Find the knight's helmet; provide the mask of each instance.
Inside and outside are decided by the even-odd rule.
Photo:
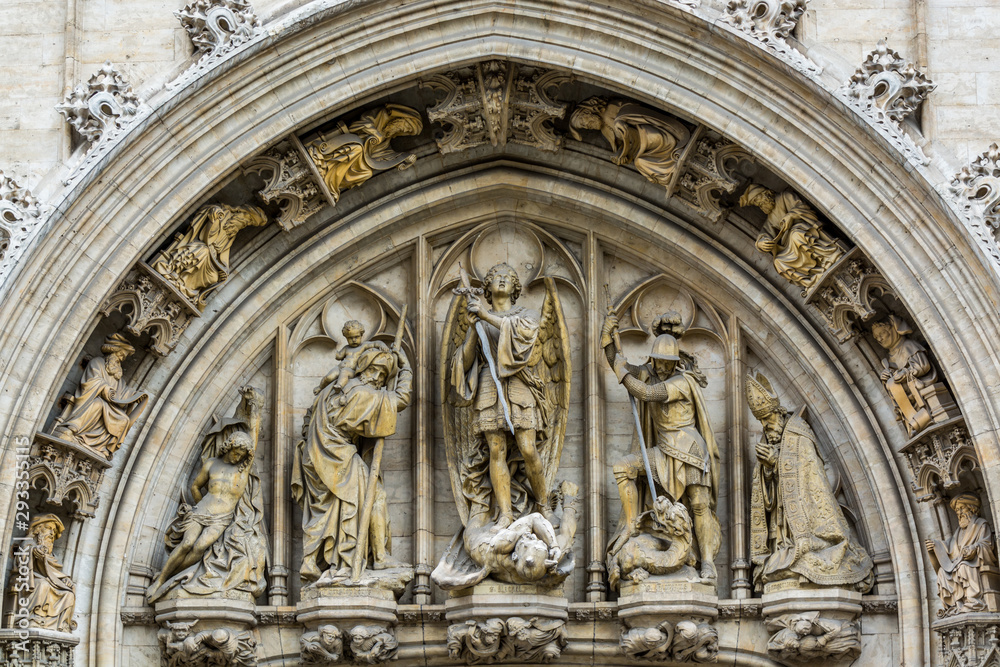
[[[673,336],[669,334],[660,334],[654,341],[650,355],[650,359],[659,359],[669,361],[680,361],[679,350],[679,345],[677,339]]]
[[[776,411],[781,409],[780,402],[769,381],[762,373],[757,372],[755,379],[751,374],[747,374],[745,389],[747,401],[753,416],[759,420]]]

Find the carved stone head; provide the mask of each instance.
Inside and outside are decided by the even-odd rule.
[[[510,294],[511,303],[516,303],[522,291],[522,286],[518,276],[514,268],[505,263],[497,263],[487,273],[483,281],[484,285],[485,297],[488,303],[492,304],[494,291],[503,290]]]

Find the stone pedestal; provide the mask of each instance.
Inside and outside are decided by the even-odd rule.
[[[766,584],[762,598],[762,612],[768,630],[772,633],[767,646],[768,654],[777,660],[794,662],[825,661],[821,664],[836,664],[856,659],[861,652],[860,628],[857,622],[862,610],[862,595],[859,591],[839,588],[810,586],[793,580]]]
[[[71,634],[36,628],[26,629],[0,628],[0,665],[19,665],[23,667],[73,667],[75,647],[80,643],[79,637]]]
[[[531,585],[508,584],[488,580],[469,588],[451,591],[445,605],[446,619],[453,623],[472,619],[479,620],[493,617],[506,618],[512,616],[531,616],[565,621],[568,617],[568,601],[561,586],[554,588],[547,588]]]
[[[37,432],[34,439],[35,445],[29,471],[29,479],[32,485],[44,488],[45,502],[52,505],[72,507],[74,517],[82,520],[94,517],[100,498],[98,492],[106,470],[113,464],[110,459],[88,448],[47,433]]]
[[[621,649],[629,658],[656,661],[670,659],[676,662],[716,662],[718,654],[718,632],[712,625],[719,615],[719,602],[715,586],[700,582],[692,569],[688,577],[675,575],[652,577],[638,583],[626,582],[621,583],[617,614],[624,624],[620,642]]]
[[[362,586],[332,586],[324,587],[310,586],[302,590],[301,599],[296,608],[296,618],[306,629],[300,638],[301,664],[319,666],[351,661],[370,664],[387,662],[396,656],[398,644],[394,628],[397,621],[397,604],[394,592],[388,589]]]
[[[299,602],[296,607],[296,616],[298,621],[309,629],[316,629],[319,625],[329,623],[347,626],[360,623],[373,623],[385,625],[395,625],[397,620],[397,603],[392,591],[378,588],[364,587],[307,587],[302,590]]]
[[[252,629],[257,625],[253,600],[242,599],[174,598],[159,601],[155,605],[155,621],[161,628],[158,634],[162,654],[166,663],[183,667],[257,667],[257,639]]]
[[[931,627],[939,636],[939,653],[942,665],[966,665],[970,667],[981,667],[994,664],[993,660],[1000,660],[1000,614],[988,612],[971,612],[948,617],[934,622]]]

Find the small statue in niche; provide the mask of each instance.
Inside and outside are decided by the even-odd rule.
[[[390,143],[393,138],[400,136],[414,136],[420,134],[423,128],[419,111],[397,104],[388,104],[381,108],[364,113],[360,118],[349,126],[338,120],[338,128],[331,136],[324,136],[306,145],[307,152],[319,171],[333,196],[335,203],[343,191],[360,185],[370,179],[376,172],[391,169],[404,170],[416,162],[416,154],[403,155],[392,150]]]
[[[707,623],[699,623],[689,620],[682,620],[677,623],[674,629],[675,633],[672,648],[672,659],[677,662],[694,662],[701,663],[717,661],[719,649],[718,638],[718,629]]]
[[[204,310],[208,296],[228,279],[230,270],[230,252],[238,233],[247,227],[259,227],[268,224],[268,219],[263,210],[255,206],[208,205],[199,210],[187,231],[177,235],[172,243],[154,257],[150,263],[151,267],[190,301],[200,310]]]
[[[149,394],[134,392],[123,382],[122,361],[136,351],[120,334],[113,334],[107,338],[101,349],[103,357],[95,357],[88,363],[78,389],[54,424],[53,435],[60,439],[82,445],[111,459],[146,406]]]
[[[767,621],[767,630],[775,633],[768,641],[767,650],[772,657],[782,661],[803,662],[822,660],[855,659],[861,654],[860,630],[856,622],[821,618],[818,611],[801,614],[787,614]]]
[[[958,412],[944,382],[939,382],[937,372],[930,360],[930,355],[924,346],[909,337],[914,331],[899,317],[892,315],[887,321],[875,323],[872,327],[872,333],[877,343],[889,352],[888,357],[882,360],[883,368],[880,377],[894,403],[898,420],[904,424],[908,435],[912,437],[932,423],[944,421]]]
[[[821,275],[844,254],[845,249],[841,243],[827,234],[812,208],[805,204],[793,191],[787,190],[778,195],[763,186],[750,183],[738,202],[740,207],[755,206],[767,215],[763,228],[756,241],[756,249],[772,255],[775,268],[780,275],[790,282],[801,287],[804,291],[812,287]]]
[[[152,604],[169,593],[178,598],[223,597],[238,591],[251,600],[263,593],[266,546],[263,531],[263,499],[260,480],[254,463],[258,441],[264,397],[258,389],[245,386],[240,388],[242,399],[233,417],[222,421],[206,435],[203,442],[200,468],[189,489],[192,503],[182,502],[166,533],[165,542],[169,555],[164,567],[147,591],[147,599]]]
[[[452,390],[444,406],[445,443],[452,486],[463,526],[431,576],[444,589],[468,587],[490,576],[512,583],[559,584],[573,570],[574,556],[571,548],[577,525],[576,486],[565,483],[550,495],[561,454],[568,413],[570,370],[568,336],[554,280],[544,278],[546,293],[540,313],[517,303],[522,288],[514,268],[501,262],[486,272],[483,289],[472,289],[468,274],[461,268],[462,288],[457,288],[445,328],[441,375],[445,392]],[[553,527],[557,512],[564,514],[558,535]],[[554,553],[559,557],[555,567],[545,563]],[[515,534],[507,531],[517,522]],[[525,561],[522,552],[533,554]],[[551,549],[554,538],[559,549]]]
[[[983,570],[997,567],[996,546],[992,531],[985,519],[979,516],[980,502],[978,497],[969,492],[953,497],[949,504],[958,518],[959,528],[945,541],[927,539],[926,544],[932,566],[936,569],[938,593],[943,605],[938,615],[943,617],[966,612],[995,611],[987,606],[986,595],[996,598],[991,581]]]
[[[391,555],[391,532],[385,491],[380,469],[372,476],[372,465],[362,457],[363,448],[374,457],[386,438],[396,433],[397,414],[408,406],[411,398],[412,374],[408,359],[398,344],[390,348],[378,341],[365,344],[353,361],[353,376],[341,386],[331,381],[318,392],[303,429],[304,439],[297,445],[292,476],[292,497],[303,509],[303,560],[300,571],[303,583],[320,585],[346,584],[350,581],[358,582],[367,563],[372,571],[391,570],[398,573],[385,581],[388,587],[401,589],[407,581],[399,583],[400,571],[410,568]],[[368,489],[373,483],[375,487],[366,525],[363,525]],[[329,375],[343,376],[348,351],[339,370]],[[397,343],[403,333],[397,332]]]
[[[619,319],[609,314],[602,329],[601,343],[617,377],[629,393],[638,422],[644,425],[642,433],[634,432],[633,452],[614,465],[614,473],[622,503],[622,512],[616,532],[609,542],[608,553],[609,570],[619,569],[618,553],[641,529],[639,522],[643,507],[655,510],[657,500],[662,494],[669,504],[682,503],[692,521],[698,552],[701,578],[708,583],[718,579],[714,561],[721,545],[721,529],[715,510],[719,486],[719,453],[697,377],[679,365],[680,360],[678,340],[668,333],[660,334],[654,341],[647,365],[635,366],[626,361],[615,339]],[[648,466],[639,449],[643,442],[648,450]],[[679,554],[683,561],[677,568],[687,564],[687,555]],[[683,544],[683,539],[671,538],[672,543]],[[657,488],[648,490],[650,477]],[[646,559],[651,561],[658,557],[652,554]]]
[[[750,535],[754,585],[758,591],[771,582],[794,579],[821,586],[854,588],[864,593],[871,589],[874,580],[872,559],[852,536],[845,517],[830,487],[818,452],[816,436],[802,416],[804,407],[794,414],[781,405],[768,379],[758,372],[756,377],[746,376],[746,396],[752,414],[763,425],[763,438],[755,447],[757,461],[752,476]]]
[[[304,633],[300,638],[300,655],[303,665],[329,665],[340,661],[343,655],[343,634],[337,626],[330,624],[318,626],[316,631]]]
[[[46,629],[69,633],[76,629],[77,624],[73,619],[75,604],[75,585],[68,575],[63,572],[61,563],[52,555],[54,543],[64,531],[64,526],[60,519],[51,513],[35,517],[30,521],[28,531],[29,542],[14,552],[15,568],[20,567],[24,552],[30,561],[25,590],[14,589],[18,607],[26,608],[29,612],[28,623],[30,627]]]
[[[680,151],[690,140],[690,131],[677,120],[640,105],[622,100],[609,100],[599,97],[592,97],[580,103],[571,115],[569,123],[571,136],[578,141],[582,140],[580,130],[599,131],[610,145],[613,152],[612,163],[621,166],[633,164],[638,171],[651,182],[669,187],[679,164]]]

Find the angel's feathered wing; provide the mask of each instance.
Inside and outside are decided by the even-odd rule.
[[[483,456],[476,444],[477,439],[473,430],[474,415],[471,400],[464,399],[454,390],[453,362],[456,352],[463,345],[470,327],[466,314],[467,298],[457,294],[453,299],[447,315],[441,347],[439,375],[443,415],[443,427],[446,455],[453,493],[463,526],[467,521],[470,511],[470,500],[467,496],[472,485],[463,478],[463,471],[467,471],[471,459]],[[487,505],[489,490],[487,487]]]
[[[545,426],[539,438],[538,448],[544,466],[547,489],[553,489],[563,447],[567,423],[570,391],[571,368],[569,338],[561,305],[554,280],[548,276],[544,279],[546,292],[542,307],[538,341],[527,366],[543,381],[544,405],[542,410]]]

